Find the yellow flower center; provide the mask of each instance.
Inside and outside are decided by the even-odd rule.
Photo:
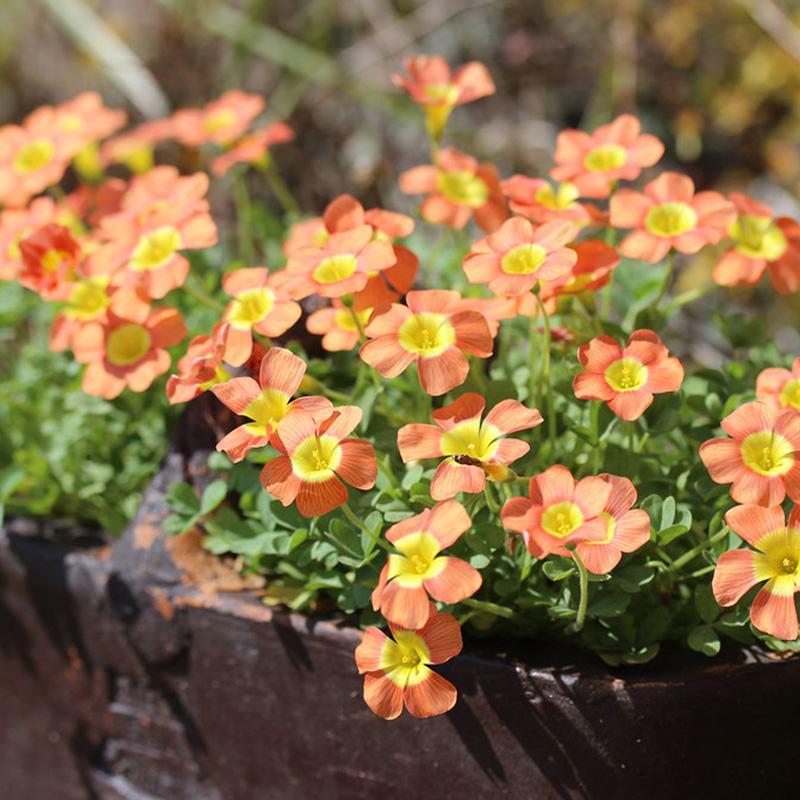
[[[759,540],[757,545],[760,552],[754,553],[755,569],[755,576],[758,581],[767,580],[772,581],[771,592],[780,595],[793,595],[800,587],[800,530],[792,528],[781,528],[766,535]]]
[[[290,457],[294,473],[304,481],[310,483],[326,481],[332,477],[341,460],[341,450],[339,440],[329,435],[324,434],[320,436],[312,436],[302,442]]]
[[[46,250],[42,256],[40,262],[42,269],[46,272],[55,272],[64,262],[70,258],[69,253],[53,248]]]
[[[585,168],[594,172],[602,172],[614,170],[621,167],[626,163],[627,157],[627,152],[622,146],[613,144],[607,144],[595,148],[588,153],[585,158],[583,163]]]
[[[170,261],[181,246],[181,237],[179,231],[175,228],[168,225],[141,236],[133,252],[130,264],[130,268],[137,271],[145,271],[158,269]]]
[[[782,406],[794,408],[800,410],[800,379],[790,379],[784,386],[780,393],[779,400]]]
[[[97,317],[105,311],[109,304],[110,300],[106,290],[109,281],[107,277],[96,277],[81,281],[71,290],[65,311],[66,316],[72,319],[88,320]]]
[[[275,302],[275,295],[269,287],[261,287],[243,291],[235,296],[226,319],[237,329],[249,329],[256,323],[264,319],[273,309]]]
[[[342,330],[349,332],[357,332],[357,328],[351,311],[346,309],[337,310],[334,320],[335,326]],[[355,312],[359,322],[362,327],[366,326],[373,309],[366,309],[364,310]]]
[[[448,200],[459,205],[465,205],[471,208],[479,208],[485,204],[489,196],[489,189],[486,183],[479,177],[473,173],[465,171],[444,172],[440,170],[437,180],[437,188]]]
[[[357,259],[351,254],[341,254],[324,259],[314,270],[312,275],[313,279],[319,283],[330,284],[345,280],[354,274],[357,268]]]
[[[782,436],[771,431],[762,431],[748,435],[742,442],[740,451],[744,464],[756,473],[766,476],[776,476],[784,474],[790,470],[794,463],[794,454],[792,446],[788,440]]]
[[[456,337],[454,328],[445,315],[428,312],[424,312],[417,314],[412,314],[400,327],[398,331],[398,339],[401,346],[409,352],[420,355],[424,358],[433,357],[439,355],[455,342]]]
[[[690,231],[696,226],[698,218],[696,213],[692,207],[685,203],[679,202],[670,202],[653,206],[648,212],[645,219],[645,226],[650,233],[662,237],[675,237]]]
[[[547,251],[539,245],[534,243],[527,243],[518,246],[507,252],[501,259],[501,268],[504,273],[511,275],[529,275],[539,269],[547,257]]]
[[[647,380],[648,370],[642,363],[635,359],[629,358],[623,358],[615,361],[606,369],[604,376],[607,383],[615,392],[623,392],[634,391],[644,386]]]
[[[398,630],[394,632],[395,642],[388,641],[385,646],[381,659],[381,666],[387,677],[400,687],[418,684],[427,678],[429,671],[426,665],[430,658],[430,652],[424,640],[416,632]]]
[[[116,366],[128,366],[137,362],[149,351],[151,344],[151,336],[148,330],[139,324],[130,323],[122,325],[115,329],[109,334],[106,345],[107,361]]]
[[[248,424],[247,429],[251,432],[258,435],[266,435],[276,429],[279,422],[287,413],[289,401],[289,397],[283,392],[273,389],[265,389],[260,396],[253,400],[244,410],[243,414],[253,419],[254,423]]]
[[[560,538],[568,536],[580,527],[584,521],[584,516],[576,504],[568,501],[563,501],[547,508],[542,515],[541,520],[542,527],[548,534]]]
[[[204,131],[211,134],[218,132],[234,125],[237,119],[236,114],[230,109],[221,109],[206,116],[203,121],[202,126]]]
[[[500,431],[493,426],[485,423],[481,424],[478,419],[471,419],[460,423],[442,434],[441,441],[442,455],[447,456],[465,456],[470,459],[480,462],[490,459],[497,449],[497,442],[500,437]]]
[[[84,127],[84,120],[79,114],[72,112],[71,113],[61,114],[58,120],[58,128],[64,132],[76,132],[82,130]]]
[[[537,203],[551,210],[562,210],[570,208],[579,197],[579,193],[576,187],[571,183],[566,183],[560,184],[557,191],[549,183],[542,186],[536,191],[534,196]]]
[[[444,84],[429,84],[424,86],[424,92],[427,100],[432,104],[454,104],[458,98],[458,87],[453,84],[446,83]]]
[[[135,174],[143,174],[149,171],[154,166],[154,149],[152,145],[148,144],[141,144],[128,150],[122,158],[122,163],[126,166]]]
[[[406,588],[416,588],[422,585],[423,581],[434,577],[441,572],[446,563],[443,558],[438,558],[440,547],[438,540],[430,533],[426,531],[420,531],[405,536],[396,542],[395,546],[400,553],[389,555],[388,579],[397,581]]]
[[[214,376],[209,380],[199,385],[200,391],[206,391],[215,385],[228,381],[233,376],[220,364],[216,366],[216,367]]]
[[[53,160],[55,153],[55,147],[53,143],[50,139],[42,138],[33,141],[24,146],[16,155],[14,159],[13,164],[15,171],[22,174],[27,174],[41,169],[46,166]]]
[[[774,261],[780,258],[785,252],[788,246],[785,235],[770,217],[742,214],[733,222],[729,229],[729,235],[738,242],[735,251],[752,258],[763,258],[769,261]]]

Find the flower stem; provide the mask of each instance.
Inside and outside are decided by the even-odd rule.
[[[726,525],[721,530],[715,534],[706,541],[694,547],[675,560],[671,565],[671,571],[675,572],[690,562],[704,551],[727,536],[730,530]]]
[[[675,267],[675,251],[671,249],[667,257],[667,265],[663,282],[660,291],[653,304],[655,306],[659,305],[667,293],[671,285]]]
[[[491,488],[489,483],[487,482],[484,488],[484,493],[487,505],[489,509],[493,514],[497,514],[500,510],[498,505],[494,498]]]
[[[584,565],[576,551],[573,551],[572,555],[579,574],[579,586],[580,596],[576,619],[574,625],[575,632],[581,631],[585,622],[588,604],[588,573]]]
[[[549,316],[538,294],[535,294],[538,306],[543,317],[545,332],[541,371],[541,383],[544,387],[546,392],[548,435],[552,450],[555,450],[556,442],[556,421],[553,390],[551,380],[550,369],[551,329]]]
[[[516,621],[520,619],[519,615],[512,610],[494,603],[487,601],[483,601],[472,598],[467,598],[461,602],[474,609],[510,620]]]
[[[350,507],[348,503],[344,503],[341,507],[346,517],[360,530],[367,535],[374,544],[379,546],[387,552],[391,554],[395,552],[391,546],[377,534],[369,529]]]
[[[252,265],[255,258],[255,249],[252,234],[252,225],[251,202],[245,178],[241,172],[237,172],[234,179],[234,193],[236,209],[238,242],[242,260],[248,265]]]
[[[190,296],[202,304],[221,314],[225,312],[225,305],[218,301],[210,295],[196,283],[194,277],[190,274],[188,279],[181,288]]]
[[[301,210],[294,196],[275,168],[271,160],[263,170],[272,191],[285,213],[295,216],[301,216]]]

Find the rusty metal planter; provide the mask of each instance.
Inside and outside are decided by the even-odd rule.
[[[516,642],[468,643],[465,654],[442,670],[460,688],[460,702],[449,715],[424,722],[406,716],[391,724],[375,718],[363,704],[351,655],[359,634],[333,620],[315,620],[268,609],[248,592],[212,593],[198,585],[161,531],[166,486],[183,473],[183,458],[173,454],[146,494],[139,516],[124,537],[109,547],[81,541],[59,545],[13,525],[0,538],[0,783],[2,800],[113,798],[183,800],[297,798],[567,798],[756,797],[796,789],[800,707],[800,659],[776,660],[756,651],[733,651],[713,661],[682,653],[666,654],[649,667],[610,671],[589,654]]]

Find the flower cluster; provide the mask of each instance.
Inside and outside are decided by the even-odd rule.
[[[240,501],[244,522],[206,502],[187,524],[202,523],[217,552],[235,552],[267,575],[276,596],[299,610],[334,595],[336,604],[369,622],[355,654],[367,704],[380,717],[441,715],[456,703],[456,688],[433,668],[460,653],[462,624],[481,632],[500,624],[530,636],[541,628],[584,643],[612,663],[647,661],[669,634],[708,654],[719,648],[719,631],[790,641],[799,636],[795,596],[800,588],[800,511],[800,479],[800,363],[764,368],[752,384],[733,386],[731,375],[687,369],[662,338],[664,322],[692,297],[670,295],[680,259],[717,246],[712,279],[721,286],[752,286],[767,272],[778,294],[800,290],[800,227],[744,194],[697,190],[690,177],[670,171],[648,175],[641,191],[629,185],[661,160],[666,148],[627,113],[589,133],[570,129],[559,134],[549,178],[518,174],[502,180],[496,167],[443,144],[453,109],[495,92],[486,67],[473,62],[453,71],[439,56],[418,56],[394,80],[424,110],[432,161],[400,174],[402,192],[421,196],[422,232],[411,215],[363,205],[348,193],[333,199],[318,217],[293,221],[282,240],[283,263],[264,267],[247,205],[240,208],[238,260],[224,269],[209,198],[210,176],[236,182],[245,199],[244,169],[261,171],[290,216],[298,209],[270,157],[269,148],[294,136],[283,122],[260,123],[264,98],[234,90],[206,105],[120,133],[125,118],[88,93],[0,130],[0,280],[14,280],[56,307],[50,345],[83,365],[82,390],[109,399],[158,384],[174,405],[208,394],[225,426],[217,445]],[[156,145],[167,138],[192,151],[202,170],[184,175],[170,165],[156,165]],[[750,607],[751,634],[734,613],[718,616],[763,582]],[[237,544],[235,533],[259,515],[268,529]],[[53,189],[70,168],[83,183],[69,195]],[[193,335],[167,381],[174,349],[192,330]],[[424,250],[435,224],[445,228],[434,247]],[[432,256],[455,240],[443,268]]]

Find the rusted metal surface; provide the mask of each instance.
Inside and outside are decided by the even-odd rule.
[[[0,792],[2,800],[253,800],[323,798],[425,798],[432,800],[499,798],[673,798],[758,797],[795,790],[800,706],[800,659],[778,661],[755,652],[737,652],[717,661],[673,653],[648,667],[610,672],[590,655],[514,642],[468,643],[466,654],[441,670],[461,689],[459,705],[444,717],[422,722],[406,716],[391,724],[375,718],[363,704],[351,655],[359,634],[334,620],[313,620],[265,608],[251,592],[214,592],[213,582],[196,585],[184,573],[187,541],[176,564],[175,547],[160,534],[165,486],[185,472],[183,458],[174,454],[147,493],[136,523],[110,550],[55,543],[9,531],[0,538]]]

